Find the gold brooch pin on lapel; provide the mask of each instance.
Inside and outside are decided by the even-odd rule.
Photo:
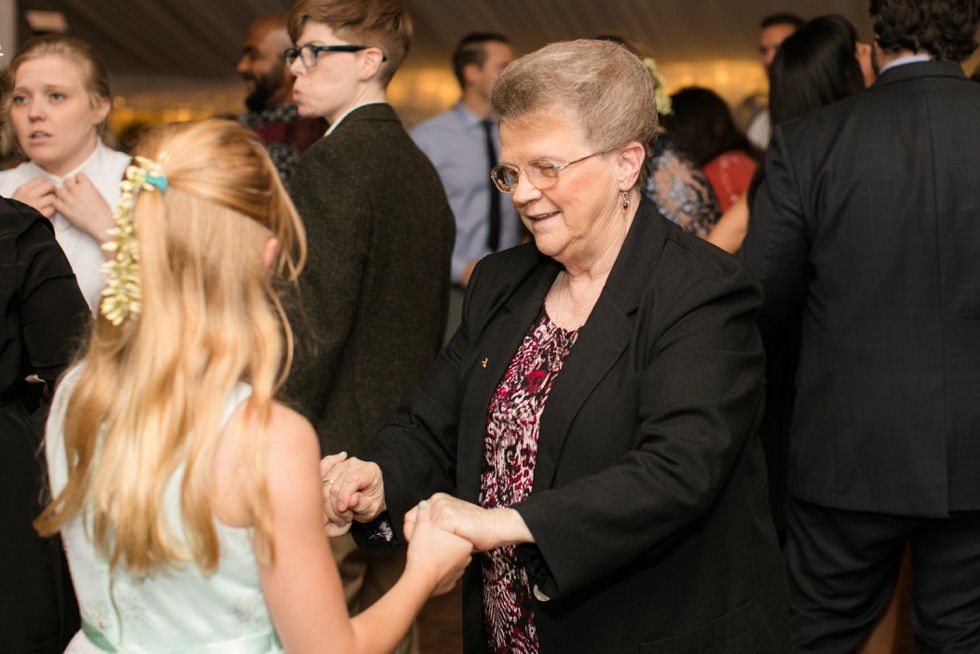
[[[483,369],[487,368],[488,359],[486,358],[485,358],[481,361],[481,365]]]

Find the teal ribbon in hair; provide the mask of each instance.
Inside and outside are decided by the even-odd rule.
[[[154,175],[152,174],[147,176],[144,180],[146,184],[149,184],[155,187],[161,192],[165,191],[168,186],[168,182],[165,176],[159,175]]]

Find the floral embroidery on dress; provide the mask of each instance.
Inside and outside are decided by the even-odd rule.
[[[113,624],[110,612],[104,608],[100,608],[89,612],[83,612],[83,617],[90,623],[102,630],[108,630]]]
[[[149,622],[150,611],[145,603],[142,595],[126,593],[125,596],[120,598],[117,602],[118,613],[121,623],[131,625],[146,626]]]
[[[266,610],[264,601],[261,597],[253,595],[244,599],[231,608],[231,614],[237,621],[241,623],[258,625],[262,624],[266,616]]]
[[[483,458],[479,504],[486,508],[511,506],[526,500],[532,489],[538,442],[540,417],[553,384],[566,356],[577,339],[579,333],[557,327],[543,311],[542,317],[534,323],[499,384],[489,406]],[[531,654],[539,651],[532,601],[526,570],[517,562],[515,546],[506,546],[481,554],[485,624],[491,651],[499,654],[512,653]]]

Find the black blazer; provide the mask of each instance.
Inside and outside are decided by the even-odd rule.
[[[0,640],[4,651],[60,651],[78,627],[78,611],[67,575],[59,539],[40,538],[31,523],[43,508],[40,491],[45,478],[42,451],[43,415],[48,407],[37,408],[40,390],[24,381],[29,374],[36,374],[51,387],[67,367],[93,316],[78,286],[70,264],[56,240],[52,224],[32,207],[0,196],[0,476],[3,497],[0,512],[0,560],[4,561],[0,577],[0,595],[3,605],[0,615]]]
[[[394,110],[388,104],[369,104],[352,111],[331,133],[310,147],[302,156],[291,183],[291,194],[305,225],[309,249],[307,265],[300,279],[305,315],[295,310],[290,317],[297,331],[297,356],[284,393],[314,425],[324,453],[355,452],[381,427],[409,391],[422,380],[443,342],[448,298],[449,269],[455,231],[452,213],[436,171],[404,130]]]
[[[766,178],[756,196],[749,230],[742,253],[765,290],[762,326],[773,330],[795,313],[802,316],[802,344],[791,430],[789,484],[794,496],[829,507],[941,518],[954,510],[980,510],[980,166],[980,85],[967,79],[957,63],[938,61],[906,64],[886,71],[870,89],[777,128],[766,161]]]
[[[534,602],[541,652],[780,652],[786,649],[786,611],[776,543],[767,507],[765,469],[755,431],[762,401],[763,356],[754,321],[758,292],[734,259],[663,219],[645,199],[597,304],[565,361],[543,411],[532,495],[517,507],[537,542],[518,548],[532,584],[551,600]],[[470,503],[478,500],[487,410],[491,396],[536,317],[560,266],[528,244],[488,257],[478,265],[467,289],[462,324],[423,384],[365,451],[383,467],[387,503],[397,529],[407,508],[436,491],[455,492]],[[464,636],[466,652],[486,651],[479,562],[474,563],[464,580]]]

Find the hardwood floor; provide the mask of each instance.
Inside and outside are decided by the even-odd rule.
[[[441,596],[430,598],[418,619],[419,624],[420,646],[421,654],[459,654],[462,650],[461,607],[461,596],[460,583],[450,592]]]

